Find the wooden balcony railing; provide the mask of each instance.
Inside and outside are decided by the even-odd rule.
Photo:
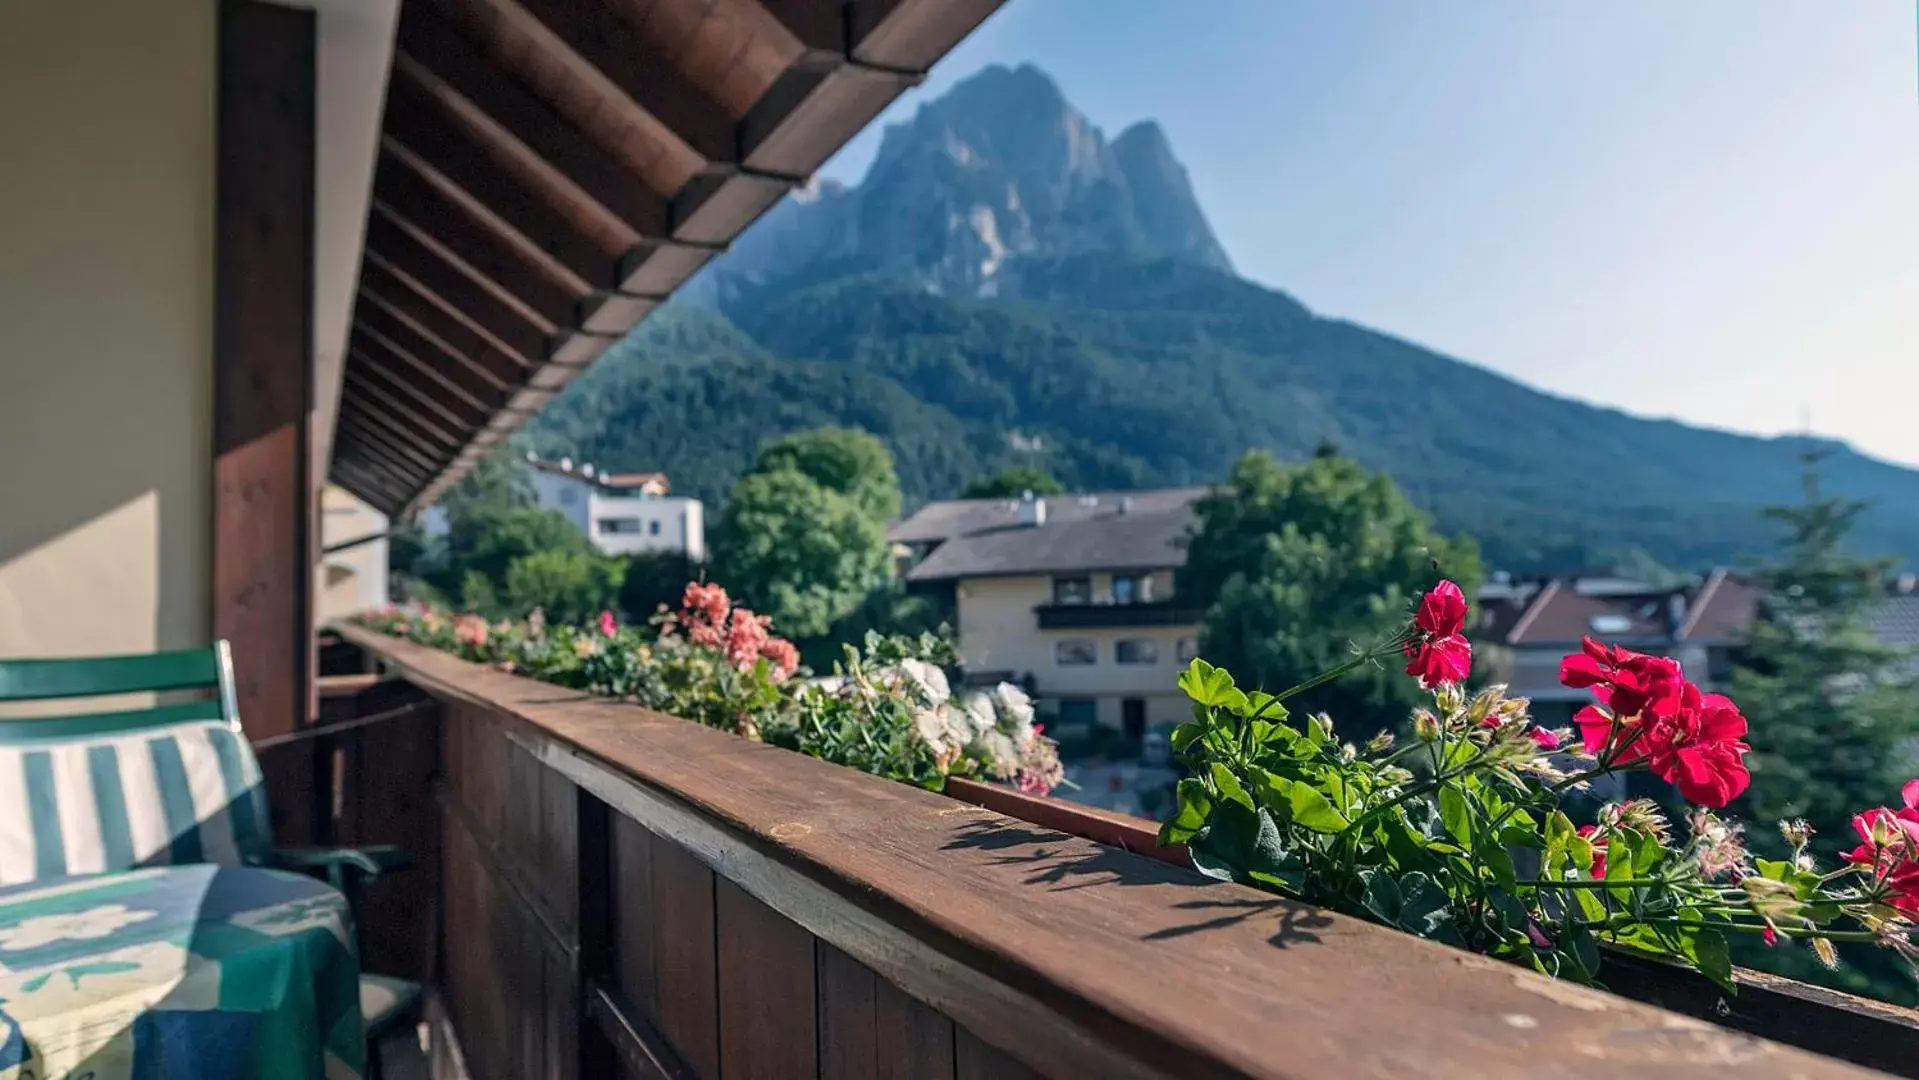
[[[439,703],[441,895],[419,901],[438,910],[434,1064],[436,1075],[493,1078],[1110,1078],[1681,1075],[1736,1070],[1742,1078],[1866,1076],[1858,1067],[1691,1017],[1571,985],[1247,889],[1210,882],[1177,864],[1177,853],[1139,854],[664,716],[478,667],[432,650],[351,628],[340,632],[385,668]],[[1818,1010],[1825,1023],[1763,1019],[1789,1036],[1843,1031],[1841,1053],[1911,1075],[1919,1059],[1905,1012],[1823,1004],[1788,994],[1799,1011]],[[1082,830],[1063,814],[1053,824],[1127,844],[1126,821],[1102,820]],[[1019,812],[1018,802],[971,793],[985,802]]]

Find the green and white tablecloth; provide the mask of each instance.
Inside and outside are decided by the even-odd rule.
[[[335,1080],[360,1077],[363,1055],[357,963],[347,905],[339,893],[312,879],[274,871],[206,866],[188,866],[59,879],[0,890],[0,1080]]]

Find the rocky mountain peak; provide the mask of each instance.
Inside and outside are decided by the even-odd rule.
[[[856,189],[829,183],[810,185],[783,201],[691,286],[692,296],[723,303],[747,290],[829,263],[838,270],[907,271],[937,291],[991,296],[1018,259],[1108,252],[1171,257],[1222,270],[1232,270],[1161,127],[1152,120],[1134,124],[1109,144],[1102,130],[1071,104],[1049,75],[1029,64],[988,66],[921,106],[911,119],[889,126],[867,175]]]

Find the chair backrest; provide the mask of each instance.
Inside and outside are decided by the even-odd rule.
[[[235,865],[265,862],[271,846],[261,770],[238,722],[230,648],[223,640],[203,649],[130,656],[0,661],[0,702],[43,701],[144,693],[197,692],[195,699],[126,710],[0,720],[0,885],[152,865],[205,862]]]

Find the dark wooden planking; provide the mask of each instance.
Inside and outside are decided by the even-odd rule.
[[[613,4],[586,4],[568,0],[519,0],[518,6],[536,18],[580,58],[590,64],[693,151],[711,163],[732,163],[738,161],[734,127],[737,117],[730,115],[706,90],[685,77],[671,62],[661,63],[661,50],[642,36],[635,25],[617,13]]]
[[[370,971],[424,980],[431,974],[430,961],[441,889],[439,852],[441,839],[438,804],[432,793],[433,778],[438,774],[440,715],[435,707],[355,730],[360,737],[356,833],[349,839],[356,844],[393,843],[407,853],[413,862],[407,870],[378,879],[362,888],[359,929],[364,966]]]
[[[875,998],[877,978],[872,971],[828,943],[816,942],[818,1055],[820,1076],[843,1080],[885,1080],[890,1074],[880,1072]]]
[[[954,1062],[956,1080],[1042,1080],[1041,1075],[978,1038],[964,1028],[958,1028],[955,1033]],[[1407,1076],[1432,1074],[1419,1072],[1408,1072]]]
[[[581,289],[614,289],[613,266],[628,245],[605,237],[594,219],[569,201],[567,190],[555,187],[512,148],[482,144],[483,136],[410,77],[401,73],[389,85],[384,123],[387,145],[406,151],[395,155],[425,177],[451,185],[489,212],[512,234],[501,237],[544,261],[549,276],[577,278]]]
[[[1684,1070],[1735,1060],[1746,1078],[1860,1076],[1852,1067],[1344,918],[1022,823],[901,785],[615,702],[557,699],[553,687],[479,668],[424,647],[347,626],[340,633],[393,662],[410,678],[438,694],[470,696],[526,721],[554,743],[541,757],[643,824],[650,819],[761,900],[1046,1076],[1315,1077],[1418,1075],[1533,1076],[1546,1059],[1569,1078]],[[675,845],[655,845],[655,890],[661,850],[692,859]]]
[[[417,238],[437,246],[442,256],[499,300],[512,306],[547,335],[574,322],[576,304],[587,291],[553,279],[542,265],[494,232],[474,207],[463,204],[401,163],[392,152],[383,149],[376,170],[374,189],[375,210],[411,228]]]
[[[882,1076],[941,1078],[953,1075],[955,1060],[955,1026],[952,1020],[911,997],[884,979],[875,979],[877,1055]]]
[[[337,425],[340,441],[340,454],[402,487],[417,484],[421,467],[403,459],[376,438],[368,436],[364,428],[348,420],[343,412]]]
[[[391,217],[377,213],[368,217],[365,262],[389,272],[414,294],[494,338],[512,356],[531,363],[545,355],[546,331],[521,311],[499,303],[495,294],[461,271],[442,252],[422,242],[414,233]]]
[[[659,1019],[659,1000],[655,970],[651,867],[652,834],[632,819],[609,813],[611,840],[612,890],[608,905],[612,938],[611,980],[624,1000],[631,1003],[637,1014],[656,1027]]]
[[[703,1080],[677,1057],[657,1030],[615,991],[602,983],[588,985],[585,995],[587,1013],[597,1034],[604,1040],[624,1075],[644,1080]],[[588,1075],[606,1075],[611,1071],[602,1064],[599,1071]]]
[[[723,1080],[809,1080],[817,1074],[814,939],[807,931],[741,890],[736,884],[723,878],[716,881],[716,934],[718,942],[720,1054]]]
[[[359,471],[362,477],[376,481],[378,487],[404,500],[403,492],[413,490],[411,483],[394,475],[379,461],[372,456],[366,447],[350,439],[342,440],[335,454],[335,461]]]
[[[471,42],[423,4],[408,4],[401,13],[396,70],[409,70],[435,95],[453,95],[578,188],[582,194],[639,237],[662,238],[666,223],[664,200],[634,178],[617,159],[590,140],[546,102],[522,89],[512,76],[472,46]]]
[[[953,1076],[955,1059],[954,1024],[950,1019],[910,997],[843,952],[822,942],[817,947],[818,1047],[821,1076],[847,1080],[883,1080],[904,1077],[944,1080]]]
[[[238,711],[249,737],[285,734],[307,724],[317,709],[311,683],[316,664],[310,604],[316,559],[314,471],[311,459],[315,124],[317,116],[315,15],[251,0],[222,0],[218,28],[216,236],[213,382],[212,633],[233,643]],[[303,835],[317,820],[315,777],[297,763],[268,773],[273,815],[291,835]]]
[[[653,836],[650,855],[652,946],[656,984],[659,988],[657,1028],[681,1060],[704,1080],[718,1080],[720,1067],[718,965],[715,936],[715,880],[711,870],[672,842]]]
[[[818,55],[816,59],[837,59],[849,51],[843,5],[812,0],[759,0],[763,7],[781,22],[805,48]]]
[[[552,920],[553,927],[565,941],[577,941],[580,931],[580,872],[579,789],[561,773],[537,765],[538,788],[535,804],[538,814],[538,843],[529,870],[541,890],[540,897]],[[604,849],[590,853],[596,858],[604,858]]]

